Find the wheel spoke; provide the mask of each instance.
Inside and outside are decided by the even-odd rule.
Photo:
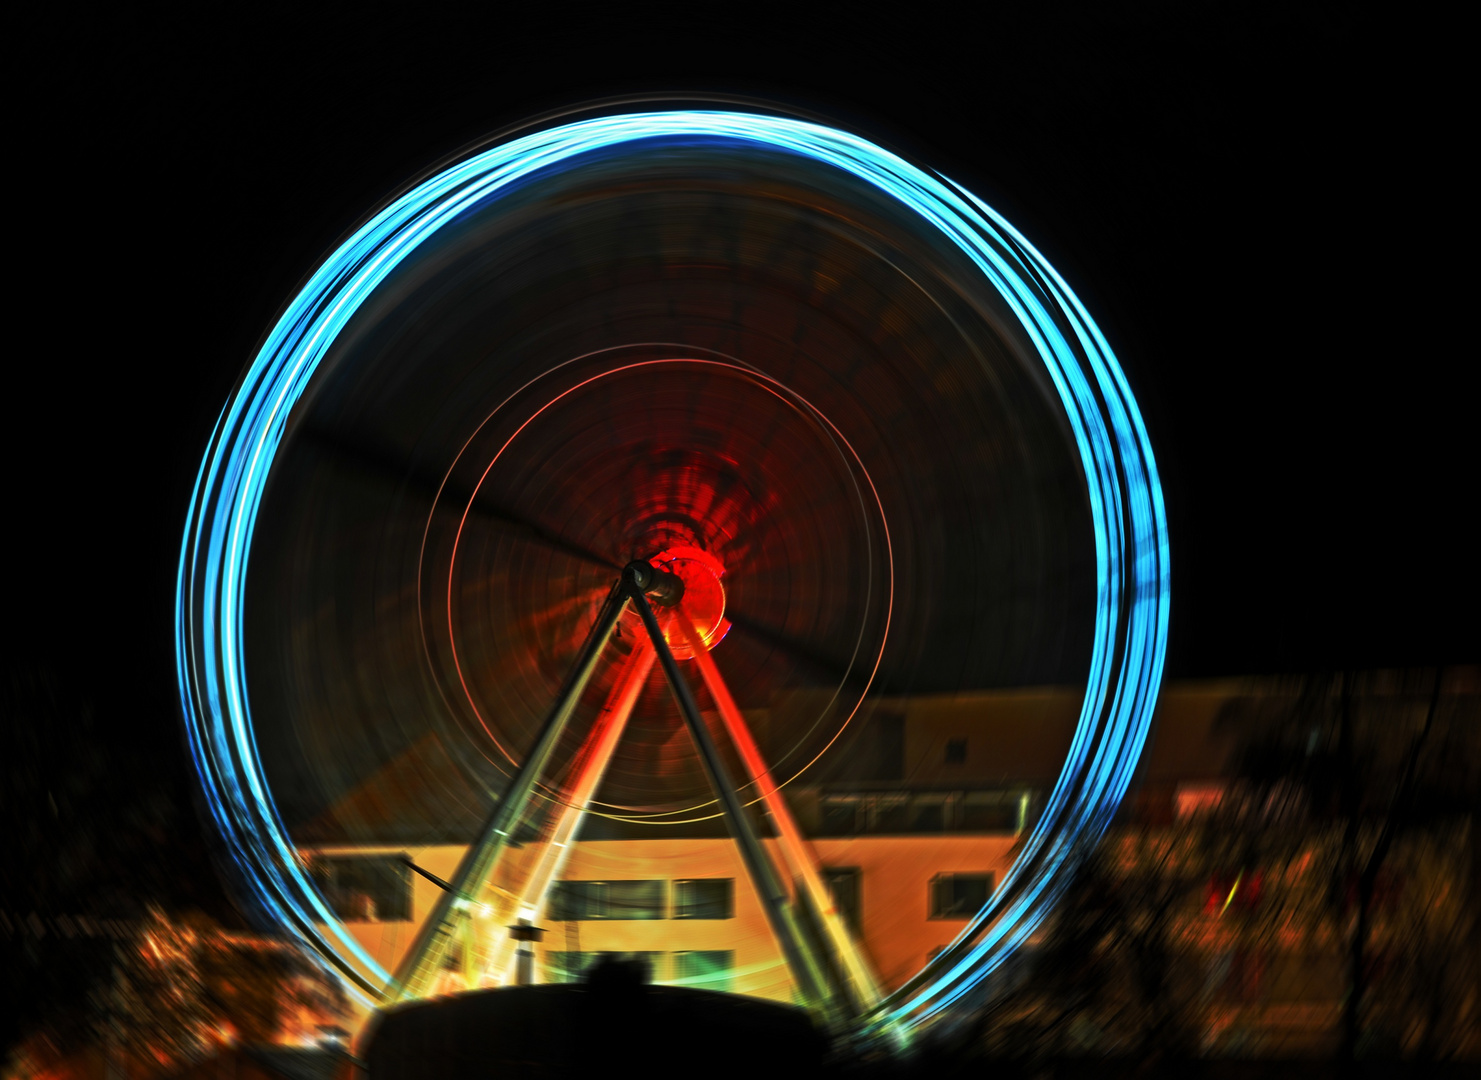
[[[735,629],[759,644],[764,645],[784,654],[802,666],[840,683],[857,681],[857,674],[849,670],[848,664],[757,620],[728,608],[725,615]]]
[[[305,426],[296,436],[317,451],[378,480],[399,488],[446,512],[456,513],[459,507],[469,505],[470,494],[466,488],[436,479],[428,472],[418,469],[395,451],[365,439],[351,438],[314,426]],[[620,571],[622,564],[565,537],[479,493],[471,502],[470,517],[498,526],[531,542],[593,565]]]

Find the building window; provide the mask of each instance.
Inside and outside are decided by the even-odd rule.
[[[880,795],[873,798],[871,832],[901,834],[910,832],[909,827],[912,819],[911,810],[911,801],[909,795]]]
[[[726,991],[731,990],[731,977],[734,965],[734,952],[728,950],[675,952],[675,984],[700,989]]]
[[[552,891],[549,906],[549,918],[556,921],[573,921],[605,917],[606,909],[605,883],[589,881],[558,881]]]
[[[579,983],[588,976],[593,966],[606,957],[643,961],[648,965],[649,981],[658,981],[661,976],[660,964],[664,955],[660,952],[642,951],[634,952],[591,951],[551,951],[546,953],[546,980],[553,983]]]
[[[945,798],[937,797],[914,798],[910,807],[908,832],[915,833],[941,832],[945,829],[947,802]]]
[[[994,877],[991,873],[955,873],[936,875],[929,884],[930,919],[967,919],[975,915],[986,903],[992,892]]]
[[[857,796],[832,796],[822,799],[822,835],[827,836],[853,836],[860,830],[858,818],[862,803]]]
[[[729,878],[716,879],[683,879],[674,881],[674,919],[731,919],[734,914],[734,880]]]
[[[327,903],[341,920],[351,922],[409,922],[412,916],[412,891],[409,868],[404,854],[379,855],[319,856],[310,861],[310,874]]]
[[[961,793],[956,801],[954,827],[956,831],[1007,833],[1021,832],[1028,826],[1031,792],[1021,790],[982,791]]]
[[[830,867],[823,870],[824,878],[835,906],[850,930],[856,936],[861,933],[861,873],[858,867]]]
[[[956,809],[956,826],[959,831],[971,832],[1013,833],[1020,830],[1022,815],[1020,801],[1016,797],[1012,801],[997,793],[974,793],[966,796],[958,802]]]
[[[661,880],[621,880],[617,881],[558,881],[551,897],[549,918],[555,921],[603,920],[653,920],[665,918],[665,883]]]
[[[587,967],[599,954],[590,952],[572,951],[549,951],[545,953],[547,981],[554,983],[574,983],[580,981]]]
[[[967,759],[967,738],[953,738],[947,740],[945,747],[945,764],[965,764]]]
[[[820,836],[851,836],[863,834],[906,835],[951,832],[1015,833],[1023,831],[1031,822],[1032,792],[1026,789],[1000,789],[996,790],[844,793],[823,795],[820,804]]]

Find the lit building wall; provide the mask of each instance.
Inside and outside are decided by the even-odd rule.
[[[791,979],[734,842],[728,839],[592,841],[575,844],[562,876],[562,880],[613,882],[648,880],[663,882],[663,917],[556,920],[544,915],[537,922],[548,931],[537,948],[536,981],[558,981],[571,966],[561,954],[642,953],[651,956],[656,982],[682,982],[682,953],[731,953],[729,976],[712,984],[717,988],[784,1001],[792,998]],[[900,985],[964,927],[967,917],[959,912],[933,916],[933,884],[944,876],[989,877],[995,888],[1011,865],[1014,834],[989,835],[879,836],[816,839],[812,844],[820,869],[857,871],[860,943],[885,989]],[[369,917],[347,921],[350,932],[383,967],[394,970],[439,896],[439,887],[412,873],[410,920],[379,921],[373,904],[357,911]],[[733,881],[733,908],[729,918],[677,918],[675,881],[725,879]],[[439,846],[415,850],[363,847],[314,849],[313,858],[410,854],[417,865],[444,879],[452,878],[466,847]],[[502,938],[508,929],[475,914],[473,933]],[[513,852],[511,879],[534,849]],[[776,843],[766,841],[775,865],[782,865]]]

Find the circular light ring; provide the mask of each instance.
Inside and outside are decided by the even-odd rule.
[[[1164,503],[1147,432],[1118,361],[1081,303],[1045,259],[995,211],[962,187],[853,134],[795,118],[734,111],[683,110],[633,113],[582,120],[522,136],[474,154],[425,180],[381,209],[327,258],[285,310],[237,385],[212,434],[190,502],[177,579],[176,630],[177,675],[189,740],[211,814],[248,900],[261,915],[320,951],[371,998],[388,977],[326,906],[300,863],[274,805],[256,748],[243,664],[243,613],[248,555],[262,495],[290,413],[336,337],[358,309],[403,259],[440,230],[543,170],[570,167],[594,151],[640,154],[670,141],[702,138],[796,154],[846,172],[896,199],[950,239],[976,266],[1016,316],[1057,390],[1084,469],[1095,537],[1097,576],[1094,640],[1085,697],[1067,760],[1043,813],[996,895],[948,948],[864,1021],[865,1031],[902,1031],[975,999],[971,989],[1004,964],[1044,920],[1080,859],[1098,841],[1127,789],[1150,726],[1165,655],[1169,604],[1168,544]]]
[[[564,398],[609,377],[642,369],[655,369],[670,365],[725,369],[749,378],[769,395],[815,423],[833,445],[849,472],[861,510],[867,520],[869,512],[863,491],[867,486],[883,535],[883,557],[889,577],[884,622],[884,633],[876,647],[872,666],[865,660],[863,665],[869,672],[856,701],[837,732],[802,770],[816,763],[853,719],[862,705],[880,667],[892,609],[894,586],[893,561],[888,526],[876,486],[855,449],[834,423],[813,403],[777,380],[731,356],[717,351],[690,347],[683,350],[688,356],[623,362],[580,380],[533,410],[500,445],[465,498],[453,540],[443,607],[447,624],[447,643],[467,709],[471,712],[505,763],[517,770],[518,762],[504,745],[485,717],[469,687],[462,665],[453,620],[454,597],[459,546],[472,509],[483,487],[505,453],[533,421]],[[528,382],[485,417],[473,434],[465,441],[456,458],[444,474],[441,486],[425,521],[418,575],[419,599],[422,591],[427,548],[441,495],[458,464],[479,434],[514,398],[544,378],[576,361],[572,360],[558,366]],[[858,664],[866,630],[862,625],[842,681],[823,711],[827,712],[840,695],[843,684]],[[710,566],[717,583],[725,571],[717,559],[697,549],[685,549]],[[430,667],[435,668],[426,622],[423,618],[421,633],[424,654]],[[722,619],[722,625],[712,629],[706,640],[712,644],[728,632],[730,621]],[[693,655],[686,645],[674,645],[675,657],[686,658]],[[604,590],[593,594],[593,611],[605,594]],[[866,523],[865,528],[866,544],[872,552],[874,546]],[[784,787],[799,775],[800,771],[778,785]],[[451,710],[454,706],[443,693],[443,700]],[[717,810],[706,817],[717,818],[722,814]],[[491,761],[503,771],[500,761],[491,757]],[[710,800],[705,806],[718,806],[718,800]],[[585,360],[596,354],[589,354],[575,360]],[[865,589],[872,592],[872,581]],[[681,823],[669,819],[668,824]],[[537,782],[537,790],[544,787]]]
[[[877,487],[859,455],[842,431],[812,402],[770,376],[720,351],[685,347],[686,356],[623,362],[586,377],[536,408],[498,448],[465,498],[453,542],[443,607],[446,614],[449,649],[466,706],[506,764],[515,769],[519,763],[502,744],[471,693],[461,663],[452,617],[457,550],[473,504],[502,456],[534,419],[561,399],[610,376],[674,364],[725,369],[749,378],[768,394],[814,422],[831,443],[848,470],[864,521],[865,544],[872,554],[875,545],[867,522],[871,504],[882,534],[882,556],[888,577],[883,632],[874,650],[873,662],[860,658],[867,628],[862,624],[842,679],[820,714],[825,716],[838,700],[847,681],[856,668],[867,673],[858,694],[832,738],[803,765],[776,786],[784,789],[826,754],[861,709],[882,663],[894,604],[894,562],[889,527]],[[635,824],[674,825],[721,818],[718,799],[712,798],[702,804],[652,815],[637,814],[634,808],[608,807],[596,814]],[[424,523],[418,578],[419,598],[428,542],[441,495],[458,464],[478,435],[517,395],[573,361],[568,361],[528,382],[485,417],[444,474],[441,487]],[[685,548],[690,557],[709,564],[717,583],[725,570],[718,560],[702,550]],[[425,619],[420,633],[429,668],[435,668]],[[724,637],[732,624],[724,618],[707,639],[712,645]],[[560,794],[537,781],[535,791],[543,797],[560,801]],[[693,655],[686,645],[672,646],[677,659]],[[673,815],[713,809],[699,817],[677,817]],[[438,690],[449,709],[456,708],[439,684]],[[748,807],[762,800],[759,793],[744,801]],[[875,585],[866,583],[866,608]],[[590,598],[598,605],[605,592],[597,592]],[[742,789],[755,787],[754,777],[742,784]],[[488,758],[503,771],[500,759]],[[773,761],[770,768],[776,771],[781,763]],[[610,813],[624,808],[629,814]]]

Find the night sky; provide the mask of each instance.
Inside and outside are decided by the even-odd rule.
[[[172,582],[189,489],[214,418],[281,303],[359,216],[429,164],[494,129],[540,111],[604,95],[675,90],[759,95],[841,118],[947,172],[1006,214],[1066,276],[1108,336],[1142,405],[1164,480],[1173,543],[1171,678],[1473,661],[1481,657],[1475,625],[1475,348],[1453,328],[1467,310],[1444,253],[1459,242],[1460,146],[1436,137],[1431,93],[1398,58],[1410,45],[1366,17],[1167,3],[1109,15],[1060,10],[960,23],[910,4],[869,25],[857,6],[792,4],[759,14],[695,15],[691,5],[610,7],[598,16],[535,4],[538,14],[469,22],[410,4],[398,16],[307,19],[263,12],[199,24],[116,16],[22,23],[12,44],[34,64],[11,99],[22,153],[12,160],[12,220],[21,226],[13,271],[6,438],[11,560],[7,663],[47,666],[100,698],[127,699],[131,734],[174,747]]]

